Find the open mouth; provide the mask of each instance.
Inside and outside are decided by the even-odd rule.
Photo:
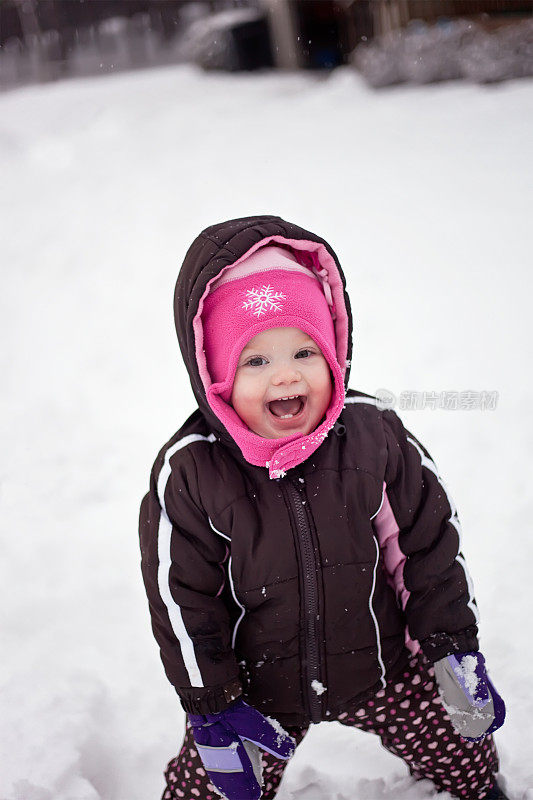
[[[279,420],[288,420],[297,417],[302,411],[306,402],[306,397],[301,395],[295,395],[270,401],[267,405],[271,414]]]

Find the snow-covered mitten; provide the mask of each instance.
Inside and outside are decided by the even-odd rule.
[[[505,704],[488,677],[485,666],[485,660],[481,652],[474,651],[455,655],[449,655],[434,663],[435,674],[443,703],[453,726],[462,738],[472,741],[478,741],[502,726],[505,718]]]
[[[262,776],[260,748],[284,760],[288,759],[293,755],[296,744],[276,720],[264,717],[259,711],[248,705],[241,698],[224,711],[214,714],[200,715],[188,714],[198,752],[213,784],[222,797],[232,800],[257,800],[261,797]]]

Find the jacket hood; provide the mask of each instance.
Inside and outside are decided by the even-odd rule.
[[[240,218],[219,223],[207,228],[198,235],[187,252],[177,280],[174,298],[174,312],[176,329],[182,355],[189,374],[192,388],[200,409],[214,432],[229,446],[236,447],[238,443],[228,432],[219,412],[215,413],[207,398],[206,387],[209,381],[201,337],[202,333],[199,320],[204,300],[214,282],[223,271],[267,244],[280,245],[290,250],[301,264],[313,270],[330,288],[332,296],[337,358],[347,388],[352,346],[352,320],[349,300],[345,287],[345,279],[336,255],[328,243],[315,234],[276,216],[265,215]],[[271,477],[278,477],[283,471],[304,460],[323,440],[341,411],[336,411],[335,419],[329,418],[328,425],[315,442],[311,440],[303,455],[286,452],[281,461],[275,459],[280,469],[270,469]],[[269,440],[273,443],[281,440]]]

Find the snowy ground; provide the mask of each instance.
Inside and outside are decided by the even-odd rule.
[[[151,633],[138,563],[137,512],[154,455],[194,405],[178,352],[171,312],[173,282],[185,250],[200,228],[222,219],[257,213],[276,213],[324,235],[338,251],[348,276],[357,327],[352,385],[367,391],[498,390],[496,411],[404,411],[403,419],[431,450],[458,504],[482,617],[482,643],[493,678],[508,703],[509,720],[498,735],[504,783],[512,800],[533,797],[531,663],[531,527],[532,375],[531,250],[533,83],[523,81],[492,88],[456,84],[370,93],[348,68],[325,78],[310,75],[206,76],[188,66],[31,88],[0,96],[0,169],[2,178],[1,407],[2,632],[1,800],[159,800],[162,768],[178,747],[185,719],[166,680]],[[429,783],[413,785],[400,761],[382,751],[375,739],[330,723],[313,729],[288,769],[279,800],[424,800],[435,796]]]

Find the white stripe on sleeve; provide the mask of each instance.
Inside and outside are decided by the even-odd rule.
[[[464,572],[468,590],[469,598],[467,604],[474,616],[476,623],[479,622],[479,611],[474,600],[474,590],[472,578],[467,568],[464,558],[461,554],[462,548],[462,531],[455,504],[448,490],[446,485],[440,476],[436,466],[432,459],[427,456],[416,441],[410,437],[407,437],[407,441],[411,443],[420,455],[422,466],[427,468],[434,474],[441,485],[449,503],[451,511],[449,521],[457,531],[459,539],[459,552],[455,559],[460,565]]]
[[[379,402],[377,398],[368,397],[360,396],[351,396],[345,398],[345,405],[358,403],[369,404],[379,407]]]
[[[164,499],[166,486],[171,472],[170,459],[177,451],[196,441],[214,442],[216,438],[213,433],[206,437],[199,434],[191,434],[178,441],[167,450],[157,483],[158,496],[161,507],[161,512],[158,533],[158,584],[161,597],[166,606],[173,631],[180,644],[182,656],[192,687],[203,687],[204,685],[200,670],[195,655],[193,643],[189,636],[184,623],[179,605],[175,602],[170,591],[169,576],[171,565],[171,547],[172,525],[167,513]]]

